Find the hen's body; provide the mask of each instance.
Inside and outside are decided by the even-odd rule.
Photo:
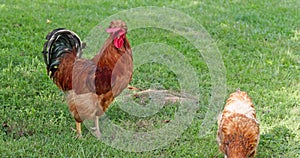
[[[218,132],[217,136],[220,150],[225,154],[225,157],[234,158],[241,158],[252,157],[255,155],[259,141],[259,126],[258,122],[256,118],[256,113],[252,102],[249,96],[244,92],[238,90],[237,92],[231,94],[229,98],[226,102],[224,109],[218,121]]]
[[[74,117],[76,124],[76,130],[79,137],[81,134],[81,123],[86,119],[94,120],[96,130],[95,134],[99,137],[100,133],[98,122],[98,117],[102,115],[107,109],[116,96],[118,96],[127,86],[131,79],[133,69],[131,48],[126,36],[125,37],[127,29],[125,22],[119,21],[112,21],[108,30],[110,35],[98,54],[91,60],[80,58],[81,53],[81,42],[78,36],[71,31],[64,29],[58,29],[54,30],[47,35],[47,41],[44,47],[45,60],[47,65],[48,72],[57,86],[65,92],[70,111]]]

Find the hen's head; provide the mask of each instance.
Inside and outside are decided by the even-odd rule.
[[[124,39],[126,38],[127,26],[125,22],[121,20],[114,20],[113,22],[112,20],[108,29],[106,29],[106,32],[111,34],[112,39],[113,37],[115,47],[117,48],[121,48],[122,47],[124,43]]]

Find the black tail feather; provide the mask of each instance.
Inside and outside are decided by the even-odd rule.
[[[75,33],[69,30],[62,28],[57,28],[59,29],[55,29],[49,33],[46,37],[46,41],[44,45],[43,53],[44,57],[44,61],[47,67],[48,75],[52,76],[57,69],[57,68],[60,63],[60,59],[65,53],[69,53],[70,52],[74,49],[76,50],[76,55],[77,57],[81,57],[82,53],[82,43],[78,35]]]

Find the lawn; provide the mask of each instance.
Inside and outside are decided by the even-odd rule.
[[[205,0],[200,2],[196,1],[109,1],[51,1],[45,2],[40,0],[28,1],[9,1],[1,0],[0,5],[0,79],[1,83],[0,96],[0,157],[223,157],[218,148],[216,138],[217,123],[216,118],[229,94],[238,88],[248,92],[254,102],[261,131],[257,157],[300,157],[300,23],[299,0],[278,1],[235,1],[221,2]],[[106,39],[106,34],[97,35],[108,26],[110,19],[121,18],[127,22],[129,28],[128,37],[133,48],[135,69],[131,85],[143,89],[166,89],[175,93],[185,91],[191,98],[197,98],[198,102],[167,103],[160,106],[160,96],[154,94],[152,100],[136,100],[132,102],[124,102],[123,95],[116,99],[102,119],[104,138],[97,140],[89,131],[88,123],[83,129],[83,139],[74,139],[75,123],[67,107],[63,93],[53,83],[47,75],[43,57],[41,52],[48,32],[55,28],[62,27],[75,31],[87,45],[85,57],[92,57],[99,48],[98,43]],[[142,135],[138,138],[133,137],[130,132],[141,133],[152,133],[152,136]],[[112,133],[123,138],[112,140]],[[119,128],[111,128],[112,124]]]

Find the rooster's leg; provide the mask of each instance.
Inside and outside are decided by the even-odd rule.
[[[96,116],[94,121],[95,125],[95,134],[97,138],[100,138],[101,134],[99,127],[99,118],[100,117]]]
[[[81,138],[82,134],[81,136],[81,123],[76,121],[76,126],[77,138]]]

